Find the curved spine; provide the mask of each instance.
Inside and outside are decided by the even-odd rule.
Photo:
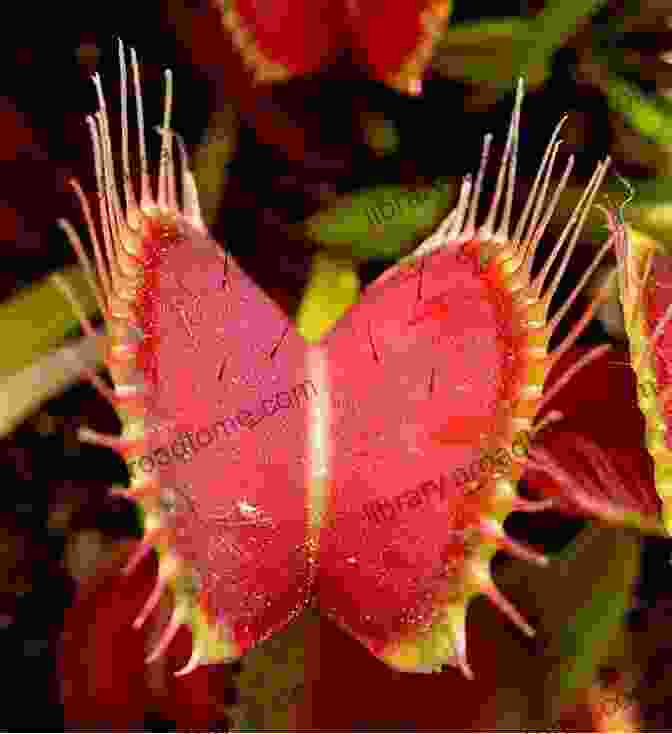
[[[121,101],[122,192],[120,196],[113,159],[109,120],[100,77],[96,73],[92,78],[98,97],[99,111],[87,119],[93,150],[97,188],[99,227],[95,222],[88,200],[76,180],[70,181],[79,201],[94,253],[95,271],[75,229],[65,220],[58,221],[72,245],[97,298],[105,324],[107,345],[105,361],[114,385],[111,391],[94,373],[86,375],[98,390],[115,408],[122,424],[121,436],[105,436],[88,429],[80,430],[80,439],[109,447],[118,452],[128,464],[145,452],[147,437],[145,396],[149,390],[138,357],[144,336],[138,311],[144,271],[143,238],[149,227],[163,226],[176,229],[182,219],[200,232],[207,231],[200,214],[195,184],[183,143],[178,139],[180,162],[178,173],[173,156],[173,142],[176,136],[170,130],[173,85],[170,70],[165,73],[166,88],[164,114],[161,128],[162,144],[156,196],[152,190],[145,140],[140,72],[135,51],[130,50],[133,87],[137,117],[140,190],[137,196],[132,180],[129,150],[126,51],[119,40],[119,58],[121,73]],[[131,473],[130,486],[122,493],[142,505],[145,521],[144,536],[137,551],[129,560],[123,573],[131,573],[146,554],[156,547],[159,554],[158,582],[134,626],[142,624],[169,587],[175,600],[173,616],[150,660],[155,660],[165,652],[181,625],[188,625],[192,631],[194,655],[181,674],[194,670],[200,664],[235,659],[239,653],[227,630],[209,617],[206,605],[200,602],[198,574],[174,551],[170,518],[161,501],[166,490],[161,486],[157,471],[147,472],[141,469]],[[93,330],[67,285],[60,283],[87,333]],[[178,203],[178,182],[181,186],[182,205]]]
[[[383,658],[399,670],[434,672],[444,664],[455,665],[471,678],[466,656],[466,613],[470,600],[482,593],[528,637],[535,633],[515,608],[497,589],[490,573],[490,561],[498,549],[545,566],[547,558],[507,537],[502,525],[512,511],[533,512],[549,508],[549,502],[530,503],[517,496],[517,484],[527,464],[530,439],[547,424],[562,417],[551,412],[535,424],[547,402],[543,389],[550,369],[574,343],[607,293],[606,289],[597,294],[565,338],[552,351],[549,347],[554,332],[618,237],[612,232],[565,302],[552,314],[551,303],[576,247],[583,226],[611,162],[609,158],[598,163],[580,199],[542,267],[532,276],[538,248],[572,171],[574,160],[571,155],[554,190],[549,194],[554,167],[561,142],[558,138],[565,118],[560,121],[553,132],[519,219],[514,224],[512,216],[516,179],[520,116],[525,85],[519,80],[513,113],[491,203],[481,226],[476,223],[493,136],[486,134],[477,177],[465,176],[456,206],[428,239],[403,262],[410,263],[441,248],[463,253],[464,257],[472,258],[482,277],[489,282],[508,306],[516,352],[516,381],[498,427],[495,446],[481,447],[490,451],[505,449],[508,457],[508,468],[492,472],[483,482],[480,520],[472,528],[474,539],[464,541],[465,557],[461,588],[449,591],[430,632],[418,642],[417,634],[388,647]],[[605,347],[598,347],[556,389],[560,389],[577,371],[604,352]]]
[[[609,227],[617,242],[619,294],[624,314],[624,323],[629,343],[631,366],[636,375],[638,404],[646,420],[646,441],[649,452],[654,462],[656,490],[663,504],[663,523],[668,533],[672,532],[672,451],[668,442],[669,399],[670,390],[659,377],[656,362],[656,348],[672,316],[672,307],[669,307],[653,327],[647,315],[647,292],[652,294],[656,286],[653,270],[654,258],[661,255],[657,243],[635,231],[627,228],[619,211],[618,217],[609,213]]]

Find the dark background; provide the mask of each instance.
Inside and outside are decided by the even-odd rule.
[[[422,100],[405,98],[364,76],[345,55],[323,72],[278,88],[252,91],[239,59],[220,26],[218,13],[205,2],[116,2],[11,3],[0,25],[0,235],[1,243],[0,298],[75,259],[55,222],[58,216],[80,222],[76,201],[66,182],[69,175],[79,176],[86,190],[93,190],[92,162],[84,116],[97,108],[90,73],[100,70],[110,99],[116,100],[117,66],[116,37],[136,48],[142,63],[146,120],[158,121],[162,96],[161,72],[166,66],[174,70],[176,99],[173,123],[192,151],[199,144],[210,114],[228,99],[238,106],[241,117],[238,145],[213,233],[290,313],[295,309],[308,272],[313,245],[298,234],[296,224],[320,208],[324,189],[336,194],[383,182],[427,183],[440,176],[465,174],[477,163],[483,134],[493,130],[501,147],[511,108],[511,95],[481,110],[464,105],[471,87],[430,74]],[[78,443],[75,430],[85,424],[105,433],[119,430],[115,415],[88,385],[79,385],[47,404],[0,444],[0,643],[4,664],[0,728],[10,730],[57,731],[63,729],[55,661],[64,608],[71,603],[75,587],[66,551],[81,533],[93,531],[103,545],[138,532],[134,510],[123,500],[106,497],[106,487],[126,480],[126,470],[111,452]],[[580,152],[574,174],[583,181],[615,142],[607,104],[599,89],[575,77],[578,58],[603,33],[608,40],[613,19],[624,11],[619,3],[610,3],[556,55],[551,80],[524,102],[520,172],[532,176],[550,131],[564,111],[570,111],[566,150]],[[669,588],[668,542],[647,539],[643,578],[632,620],[640,623],[660,593]],[[379,111],[398,125],[401,146],[393,155],[380,160],[363,141],[361,115],[370,109]],[[260,128],[259,117],[277,108],[306,132],[308,155],[296,161],[279,121],[276,131]],[[581,524],[567,521],[552,528],[529,521],[515,532],[559,547]],[[667,48],[668,31],[610,36],[615,47],[648,49]],[[458,0],[452,23],[493,14],[493,3]],[[651,174],[646,162],[636,156],[616,158],[617,169],[628,177]],[[565,284],[568,290],[593,253],[589,246],[576,259]],[[528,12],[520,3],[499,2],[496,11],[503,16]],[[371,279],[385,264],[362,263],[363,279]],[[583,341],[597,343],[606,335],[594,324]],[[148,730],[170,730],[169,722],[147,722]],[[644,74],[638,79],[646,89],[656,87]]]

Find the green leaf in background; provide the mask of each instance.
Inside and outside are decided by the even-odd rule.
[[[219,207],[224,195],[228,173],[228,167],[237,149],[239,120],[233,104],[223,102],[221,106],[212,113],[202,140],[194,156],[194,172],[199,194],[199,202],[203,219],[210,228],[214,225]]]
[[[443,76],[455,79],[466,79],[473,83],[478,83],[506,91],[512,89],[522,71],[521,67],[534,43],[531,21],[515,17],[457,25],[447,30],[439,43],[431,65]],[[536,66],[528,65],[525,76],[527,88],[534,88],[544,83],[550,73],[550,64],[545,56]]]
[[[244,658],[243,669],[238,678],[240,701],[233,714],[234,722],[233,731],[282,732],[297,731],[296,708],[305,698],[305,644],[311,626],[315,626],[318,613],[310,607],[302,613],[300,617],[272,637],[251,649]]]
[[[660,177],[649,179],[631,179],[629,180],[634,190],[634,196],[633,200],[628,207],[627,214],[631,214],[631,209],[640,205],[649,206],[660,204],[664,204],[672,200],[672,176],[658,176]]]
[[[642,93],[638,87],[622,78],[608,72],[600,68],[599,75],[601,81],[600,85],[605,93],[610,106],[625,117],[629,124],[644,135],[665,146],[672,146],[672,104],[656,96],[648,96]]]
[[[3,377],[0,387],[0,437],[8,435],[24,420],[38,409],[43,402],[62,393],[72,385],[80,381],[82,365],[95,372],[103,365],[104,336],[82,337],[74,342],[36,358],[30,365],[11,375]]]
[[[640,535],[636,532],[595,523],[586,525],[572,541],[556,554],[548,553],[550,564],[544,568],[513,560],[506,561],[495,573],[496,583],[536,627],[535,649],[529,650],[528,670],[519,672],[524,679],[524,700],[517,702],[518,685],[499,684],[496,696],[500,710],[506,711],[516,704],[529,716],[527,730],[557,731],[560,714],[566,706],[573,706],[583,690],[594,685],[600,665],[622,666],[628,654],[629,636],[624,615],[631,605],[633,586],[640,570]],[[501,730],[517,730],[513,722],[509,721]]]
[[[445,215],[456,194],[456,185],[448,179],[438,179],[433,186],[414,189],[398,185],[383,185],[349,194],[340,198],[337,203],[311,216],[304,224],[307,236],[322,245],[339,250],[344,254],[364,259],[374,258],[395,259],[410,248],[421,236],[428,234]]]
[[[500,19],[488,19],[473,23],[464,23],[452,26],[445,31],[439,44],[439,48],[452,47],[462,47],[471,49],[477,53],[477,47],[483,44],[493,43],[510,40],[517,37],[521,38],[528,35],[531,21],[517,17],[509,17]]]
[[[375,110],[367,110],[362,116],[362,126],[365,140],[367,144],[374,152],[377,156],[382,157],[392,154],[399,148],[400,140],[399,133],[393,120],[390,119],[380,112]]]
[[[595,13],[601,7],[606,4],[606,0],[549,0],[544,10],[531,21],[531,32],[534,42],[524,63],[530,66],[535,66],[549,61],[556,50],[560,48],[577,30],[582,20],[586,19]]]
[[[69,303],[51,279],[47,277],[20,291],[0,305],[0,331],[6,344],[11,345],[11,349],[5,349],[0,357],[0,379],[20,371],[63,343],[65,336],[79,324]],[[70,266],[61,271],[61,276],[67,281],[80,302],[85,313],[90,317],[98,311],[95,298],[87,283],[82,269],[78,266]]]
[[[669,255],[672,250],[672,204],[668,203],[651,206],[643,206],[633,207],[628,212],[627,220],[637,226],[628,225],[628,232],[630,237],[645,237],[657,241],[658,245]]]
[[[667,251],[672,253],[672,176],[662,176],[654,179],[630,180],[634,193],[634,198],[627,208],[625,216],[630,237],[644,237],[658,241],[659,245]],[[598,242],[605,239],[605,216],[596,208],[592,208],[583,231],[582,238]],[[623,185],[614,177],[610,178],[603,190],[604,197],[608,197],[605,203],[612,207],[623,199],[624,195]],[[561,197],[559,205],[560,221],[566,218],[577,201],[580,193],[576,187],[568,187]]]
[[[349,258],[338,257],[326,252],[318,252],[313,259],[311,275],[300,305],[297,317],[297,329],[308,342],[317,341],[343,314],[358,298],[360,285],[355,263]]]
[[[632,589],[640,569],[640,537],[636,532],[595,526],[589,526],[560,553],[553,556],[549,568],[556,586],[556,607],[552,615],[561,622],[549,640],[545,653],[551,660],[558,660],[551,669],[546,685],[553,718],[558,716],[563,705],[572,704],[576,690],[592,686],[598,666],[604,663],[623,629],[625,614],[631,605]]]
[[[504,92],[512,88],[520,76],[525,76],[527,87],[533,89],[543,84],[550,75],[553,55],[577,29],[583,19],[593,15],[607,0],[553,0],[536,17],[529,19],[514,17],[470,23],[450,27],[443,35],[432,62],[432,66],[443,75],[450,78],[463,79],[499,89]]]

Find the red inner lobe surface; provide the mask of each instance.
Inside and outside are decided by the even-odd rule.
[[[652,269],[645,291],[648,337],[652,335],[657,325],[668,307],[672,302],[672,259],[668,256],[655,255],[653,261]],[[664,328],[654,347],[656,379],[658,394],[671,383],[672,376],[672,322],[669,322]],[[669,430],[670,422],[672,415],[671,409],[661,406],[660,409],[664,416],[668,427],[666,434],[666,440],[668,447],[672,448],[672,436]],[[644,387],[647,395],[652,395],[656,385]]]
[[[321,534],[318,585],[319,605],[374,651],[418,623],[429,622],[438,597],[459,589],[455,579],[463,564],[465,530],[477,522],[482,510],[480,492],[470,492],[466,481],[482,480],[492,468],[493,457],[481,448],[495,433],[503,411],[501,401],[510,396],[514,381],[515,359],[507,296],[496,289],[475,267],[476,257],[441,251],[422,259],[411,278],[407,266],[377,281],[327,337],[330,390],[330,452],[332,457],[331,490],[327,522]]]
[[[317,390],[305,373],[305,344],[282,312],[215,243],[180,220],[180,235],[145,240],[145,283],[139,302],[145,338],[139,361],[147,384],[147,441],[141,457],[134,457],[134,467],[157,472],[167,500],[166,519],[175,529],[174,546],[179,556],[189,561],[200,575],[203,596],[212,614],[233,628],[243,649],[283,626],[305,604],[310,591],[306,546],[306,476],[307,414]]]
[[[377,78],[384,80],[390,74],[398,72],[405,61],[417,48],[422,38],[421,14],[427,4],[425,0],[414,0],[404,2],[388,3],[384,5],[380,3],[362,2],[357,4],[357,12],[348,18],[357,46],[364,50],[366,59],[373,70]]]
[[[243,22],[243,27],[251,33],[262,53],[272,62],[282,64],[292,72],[300,74],[316,70],[343,45],[343,9],[340,3],[333,0],[276,0],[272,3],[260,3],[253,0],[236,0],[233,6]]]

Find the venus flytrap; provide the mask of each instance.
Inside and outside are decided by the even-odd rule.
[[[233,660],[282,629],[314,602],[376,656],[398,671],[432,673],[449,664],[472,678],[466,650],[466,617],[471,600],[482,593],[528,637],[535,631],[493,582],[489,563],[498,549],[543,566],[548,559],[508,535],[503,523],[513,511],[536,512],[549,505],[520,498],[516,486],[532,456],[539,467],[546,459],[534,446],[538,432],[558,416],[547,412],[546,375],[570,348],[592,316],[602,294],[594,298],[564,340],[550,351],[552,335],[619,234],[606,241],[568,298],[554,313],[550,308],[610,162],[599,162],[578,204],[540,269],[536,268],[537,250],[573,168],[571,156],[556,186],[551,185],[562,122],[555,128],[519,219],[513,216],[523,84],[518,85],[512,119],[489,207],[480,212],[492,137],[486,137],[477,175],[465,177],[455,209],[410,257],[378,278],[336,324],[317,323],[304,336],[209,235],[201,217],[195,185],[183,143],[170,129],[173,78],[168,72],[158,177],[154,185],[146,150],[139,64],[131,51],[131,80],[138,123],[137,154],[132,157],[128,122],[126,53],[121,45],[121,178],[113,159],[113,140],[101,80],[94,76],[100,110],[89,120],[100,205],[95,217],[77,185],[97,268],[96,292],[107,327],[106,361],[115,386],[113,392],[94,382],[117,409],[124,428],[120,437],[85,431],[82,438],[115,449],[134,470],[127,494],[143,508],[146,531],[131,568],[157,548],[160,558],[157,583],[134,623],[140,628],[170,588],[174,597],[173,612],[149,659],[164,656],[181,628],[189,627],[193,637],[192,657],[178,674],[186,675],[201,665]],[[385,524],[368,523],[359,508],[372,502],[389,503],[407,487],[431,487],[446,501],[399,517],[405,533],[391,536]],[[223,416],[240,426],[206,451],[194,451],[190,462],[166,461],[167,434],[194,436]],[[265,420],[252,432],[249,406],[309,383],[315,398]],[[493,471],[480,474],[475,487],[448,485],[440,478],[485,456],[500,457]],[[357,289],[352,262],[343,267],[341,311]],[[88,261],[72,226],[62,224],[86,269]],[[599,355],[597,350],[578,362],[559,387]],[[451,348],[453,334],[473,334],[460,351]],[[610,503],[592,506],[598,516],[614,519]],[[133,185],[132,158],[138,160],[140,186]]]
[[[70,266],[16,293],[0,306],[0,330],[13,347],[3,353],[0,365],[1,392],[4,399],[0,401],[0,436],[8,435],[29,415],[38,409],[41,404],[80,379],[82,363],[89,370],[98,369],[102,364],[96,336],[89,336],[62,346],[70,330],[77,325],[77,319],[58,284],[58,280],[76,294],[83,314],[93,317],[98,307],[84,272],[79,266]],[[44,313],[50,313],[49,319],[42,318]]]

